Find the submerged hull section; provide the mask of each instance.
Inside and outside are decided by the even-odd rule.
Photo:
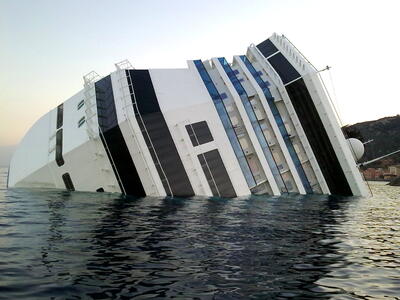
[[[102,79],[95,73],[86,74],[84,89],[41,118],[24,137],[11,161],[9,175],[9,187],[42,187],[84,191],[115,192],[138,196],[203,196],[234,197],[252,194],[313,193],[366,196],[368,192],[334,114],[317,72],[307,60],[283,37],[275,35],[256,46],[249,46],[246,55],[235,56],[231,64],[224,58],[214,58],[208,61],[189,60],[187,69],[164,69],[136,70],[127,62],[116,64],[117,70]]]

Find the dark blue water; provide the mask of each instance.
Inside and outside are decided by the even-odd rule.
[[[122,199],[115,195],[90,193],[22,190],[6,190],[4,182],[7,170],[1,169],[0,182],[0,299],[142,299],[165,298],[194,299],[312,299],[400,299],[400,188],[385,186],[376,182],[372,187],[375,197],[369,199],[355,198],[340,199],[324,196],[251,197],[244,199],[164,199],[160,198]]]

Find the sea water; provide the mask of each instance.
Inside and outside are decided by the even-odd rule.
[[[400,299],[400,187],[391,187],[381,183],[370,183],[374,196],[370,198],[286,195],[280,197],[260,196],[232,199],[206,198],[124,198],[114,194],[20,189],[6,189],[6,169],[0,169],[0,299],[160,299],[164,298],[197,299]]]

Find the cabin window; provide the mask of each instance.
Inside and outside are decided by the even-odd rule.
[[[213,138],[209,128],[206,121],[200,121],[202,122],[193,123],[185,126],[192,143],[193,146],[197,146],[203,144],[213,141]]]
[[[291,64],[283,55],[282,53],[279,53],[275,55],[268,59],[268,61],[280,76],[284,84],[286,84],[292,81],[301,77],[299,73],[297,71]]]
[[[216,149],[197,155],[203,171],[213,195],[213,196],[226,197],[236,197],[236,194],[227,171],[218,150]]]
[[[84,106],[84,100],[82,100],[78,103],[77,107],[77,111],[78,110]]]
[[[70,173],[64,173],[62,176],[62,178],[64,182],[64,184],[67,190],[71,191],[75,191],[75,189],[71,178],[69,174]]]
[[[56,134],[56,151],[55,156],[56,162],[59,167],[65,164],[64,163],[64,162],[62,154],[63,140],[63,130],[61,129],[59,129]]]
[[[60,104],[57,108],[57,126],[56,128],[58,129],[62,127],[63,123],[63,104]]]
[[[82,126],[85,122],[85,117],[82,117],[78,122],[78,128]]]

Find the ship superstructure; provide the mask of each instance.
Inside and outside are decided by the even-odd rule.
[[[246,55],[234,56],[230,63],[223,57],[206,60],[190,60],[186,69],[162,69],[136,70],[126,61],[116,64],[116,71],[102,78],[92,71],[84,77],[84,89],[42,117],[26,134],[11,161],[9,176],[9,187],[39,187],[86,191],[98,191],[115,192],[138,196],[190,196],[194,195],[228,197],[261,194],[280,195],[284,193],[357,195],[365,197],[368,193],[348,144],[342,132],[317,71],[299,51],[283,36],[275,34],[261,44],[248,47]]]

